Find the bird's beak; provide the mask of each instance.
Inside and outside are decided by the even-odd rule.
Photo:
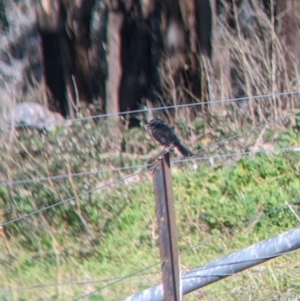
[[[149,124],[148,123],[143,127],[148,128],[149,128]]]

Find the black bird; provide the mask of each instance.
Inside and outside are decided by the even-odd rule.
[[[161,119],[156,118],[151,120],[151,121],[147,123],[146,127],[150,128],[152,136],[162,145],[166,148],[171,151],[175,148],[184,156],[192,156],[193,154],[181,144],[179,140],[171,128],[166,125]]]

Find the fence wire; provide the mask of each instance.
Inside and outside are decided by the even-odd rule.
[[[145,173],[152,169],[154,169],[147,165],[149,168],[130,175],[123,177],[120,179],[112,181],[107,184],[90,190],[64,200],[60,201],[56,203],[37,210],[19,217],[0,224],[0,227],[5,226],[10,224],[32,216],[55,207],[69,202],[92,193],[98,190],[101,190],[117,184],[123,182],[128,179]],[[300,149],[297,145],[293,147],[279,148],[275,148],[266,150],[252,151],[242,152],[220,155],[200,157],[187,158],[179,160],[172,161],[173,164],[181,163],[197,161],[202,161],[214,159],[222,159],[235,157],[239,157],[251,155],[264,154],[278,152],[299,151]]]
[[[68,119],[60,121],[55,122],[56,125],[60,125],[67,124],[71,122],[78,122],[105,118],[119,116],[130,115],[134,115],[143,113],[159,111],[164,110],[177,109],[195,107],[212,104],[210,105],[221,103],[240,102],[250,100],[263,100],[272,97],[272,98],[277,97],[296,95],[300,93],[300,90],[291,91],[265,94],[260,95],[248,96],[236,98],[218,100],[214,100],[202,102],[197,102],[185,104],[176,105],[162,106],[154,108],[148,108],[144,109],[132,110],[121,112],[101,114],[90,116],[81,117]],[[0,131],[1,130],[26,127],[26,124],[20,124],[12,126],[4,126],[0,127]],[[45,125],[54,123],[52,122],[44,122]]]

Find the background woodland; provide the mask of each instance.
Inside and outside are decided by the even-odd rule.
[[[70,117],[100,113],[113,113],[158,106],[189,103],[281,92],[295,89],[299,83],[299,54],[300,3],[296,0],[273,1],[269,0],[153,0],[115,0],[111,1],[93,0],[43,0],[39,1],[21,0],[8,1],[0,0],[0,73],[1,105],[3,109],[22,101],[32,101],[46,104],[51,110]],[[252,106],[247,102],[240,102],[236,111],[239,118],[259,119],[261,114],[266,115],[272,114],[269,107]],[[202,106],[202,113],[226,115],[226,110],[222,104],[211,106]],[[277,100],[273,98],[276,109],[285,109],[286,99]],[[38,89],[40,93],[32,93],[32,88]],[[196,112],[190,112],[189,117],[194,118]]]

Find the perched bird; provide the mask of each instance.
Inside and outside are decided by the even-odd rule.
[[[174,147],[175,148],[184,156],[192,156],[193,154],[181,144],[179,140],[171,128],[164,123],[161,119],[156,118],[154,119],[153,119],[147,123],[146,127],[150,129],[151,133],[155,140],[156,140],[162,145],[170,151],[174,151]]]

